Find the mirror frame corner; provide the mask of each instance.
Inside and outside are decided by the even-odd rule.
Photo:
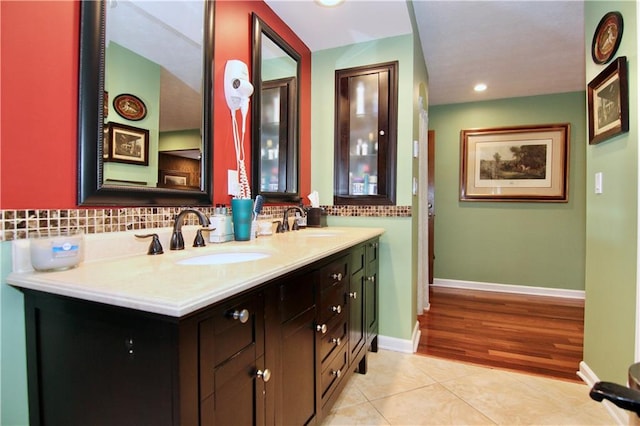
[[[301,55],[274,30],[254,12],[252,16],[252,27],[253,31],[252,44],[252,82],[254,86],[254,91],[252,105],[252,153],[251,157],[252,185],[256,194],[261,194],[267,202],[276,202],[297,203],[301,202],[300,191],[300,136],[299,123],[300,97]],[[296,82],[295,103],[293,107],[295,117],[290,124],[294,141],[289,146],[286,163],[287,167],[287,192],[268,192],[260,190],[260,180],[261,124],[260,119],[261,115],[262,69],[262,35],[267,36],[272,41],[296,62]]]
[[[102,185],[103,175],[102,161],[103,155],[104,119],[103,110],[104,94],[105,36],[105,0],[81,2],[78,97],[77,160],[77,205],[82,206],[211,206],[213,202],[212,182],[213,170],[212,152],[213,130],[212,122],[213,114],[213,75],[214,17],[215,12],[214,1],[204,0],[205,8],[203,59],[203,143],[200,191],[195,191],[161,188]]]

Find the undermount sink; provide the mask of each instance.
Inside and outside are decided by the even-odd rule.
[[[266,258],[270,256],[270,254],[261,252],[224,252],[220,253],[216,253],[205,255],[192,257],[178,261],[177,264],[182,265],[215,265],[239,263],[258,260]]]

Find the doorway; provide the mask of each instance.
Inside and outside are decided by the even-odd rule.
[[[432,129],[428,131],[427,146],[427,205],[428,241],[427,257],[428,267],[428,283],[429,285],[433,284],[434,274],[434,267],[435,253],[434,244],[435,208],[435,133]]]

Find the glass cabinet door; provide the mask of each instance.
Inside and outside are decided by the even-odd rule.
[[[397,83],[396,76],[397,62],[391,63],[336,71],[336,144],[334,204],[373,204],[390,205],[395,204],[395,175]]]

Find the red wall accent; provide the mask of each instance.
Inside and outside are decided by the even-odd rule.
[[[277,16],[263,1],[217,0],[216,5],[215,63],[214,142],[215,159],[214,178],[214,195],[216,203],[229,203],[230,198],[227,194],[227,170],[236,168],[230,113],[225,101],[223,83],[225,65],[229,59],[239,59],[247,64],[251,73],[252,12],[256,13],[272,28],[277,32],[297,51],[302,55],[302,70],[300,90],[300,130],[301,146],[300,150],[301,166],[301,195],[304,199],[310,191],[310,162],[311,114],[310,110],[311,82],[311,53],[307,46]],[[248,119],[245,140],[245,149],[248,157],[250,148],[250,119]],[[250,174],[250,165],[247,161],[247,170]]]
[[[78,1],[56,1],[0,2],[0,115],[0,209],[27,209],[76,208],[76,151],[78,48],[80,5]],[[298,37],[261,1],[217,0],[216,4],[214,70],[214,203],[229,203],[227,192],[227,169],[235,169],[235,157],[231,128],[231,117],[224,98],[223,85],[224,67],[228,59],[241,59],[251,68],[251,15],[254,11],[302,55],[302,65],[300,121],[301,143],[301,196],[306,196],[310,190],[310,133],[311,53]],[[248,158],[250,147],[250,120],[248,120],[245,147]]]
[[[0,209],[49,208],[73,208],[76,204],[76,150],[79,14],[79,3],[70,1],[60,2],[9,2],[1,1],[0,6],[1,53],[0,78],[1,95],[0,102]]]

